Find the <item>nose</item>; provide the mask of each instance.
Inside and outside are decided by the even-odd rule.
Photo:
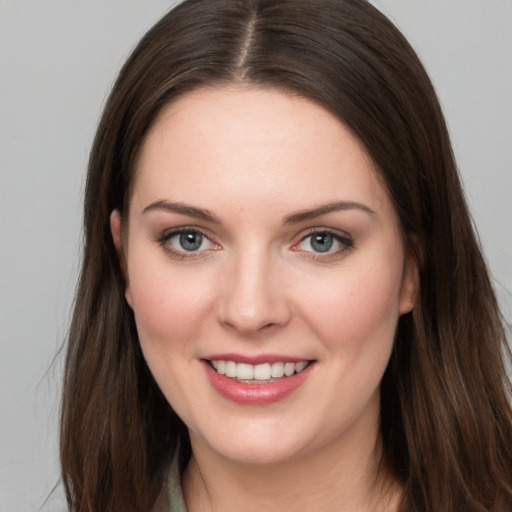
[[[234,256],[223,279],[222,294],[218,303],[218,320],[225,327],[245,336],[253,336],[266,332],[274,331],[286,325],[291,317],[291,309],[286,297],[286,291],[279,268],[278,262],[272,260],[272,256],[259,249],[247,249],[241,254]]]

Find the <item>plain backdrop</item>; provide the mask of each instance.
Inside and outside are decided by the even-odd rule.
[[[57,444],[58,405],[62,357],[56,354],[65,337],[79,262],[82,190],[89,148],[106,95],[126,55],[146,30],[176,2],[157,0],[0,0],[0,512],[65,511],[59,490],[43,505],[59,476]],[[512,57],[512,0],[375,0],[375,4],[399,26],[420,55],[438,91],[448,121],[465,188],[505,314],[511,321],[512,261]]]

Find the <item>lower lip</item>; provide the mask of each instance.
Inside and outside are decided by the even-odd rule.
[[[228,399],[234,402],[242,404],[262,405],[276,402],[284,398],[302,385],[309,376],[314,363],[310,363],[305,369],[300,372],[289,377],[284,377],[268,383],[262,384],[250,384],[242,383],[227,377],[216,372],[206,361],[202,361],[206,371],[209,381],[219,394]]]

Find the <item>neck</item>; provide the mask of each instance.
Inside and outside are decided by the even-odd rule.
[[[292,510],[296,512],[306,512],[319,509],[325,512],[368,512],[378,510],[382,512],[397,512],[400,495],[400,486],[382,462],[382,449],[376,428],[373,445],[366,434],[362,440],[356,431],[354,437],[334,441],[318,450],[295,457],[291,460],[262,464],[248,464],[226,459],[203,446],[198,450],[194,450],[195,441],[192,435],[193,455],[184,476],[184,491],[187,508],[190,512],[212,512],[236,510],[251,512]]]

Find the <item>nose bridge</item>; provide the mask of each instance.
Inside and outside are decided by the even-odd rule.
[[[290,313],[284,291],[279,285],[279,264],[275,255],[266,247],[253,243],[234,252],[232,256],[226,277],[227,285],[224,289],[220,311],[220,321],[242,333],[248,334],[257,332],[264,328],[281,326],[287,323]]]

